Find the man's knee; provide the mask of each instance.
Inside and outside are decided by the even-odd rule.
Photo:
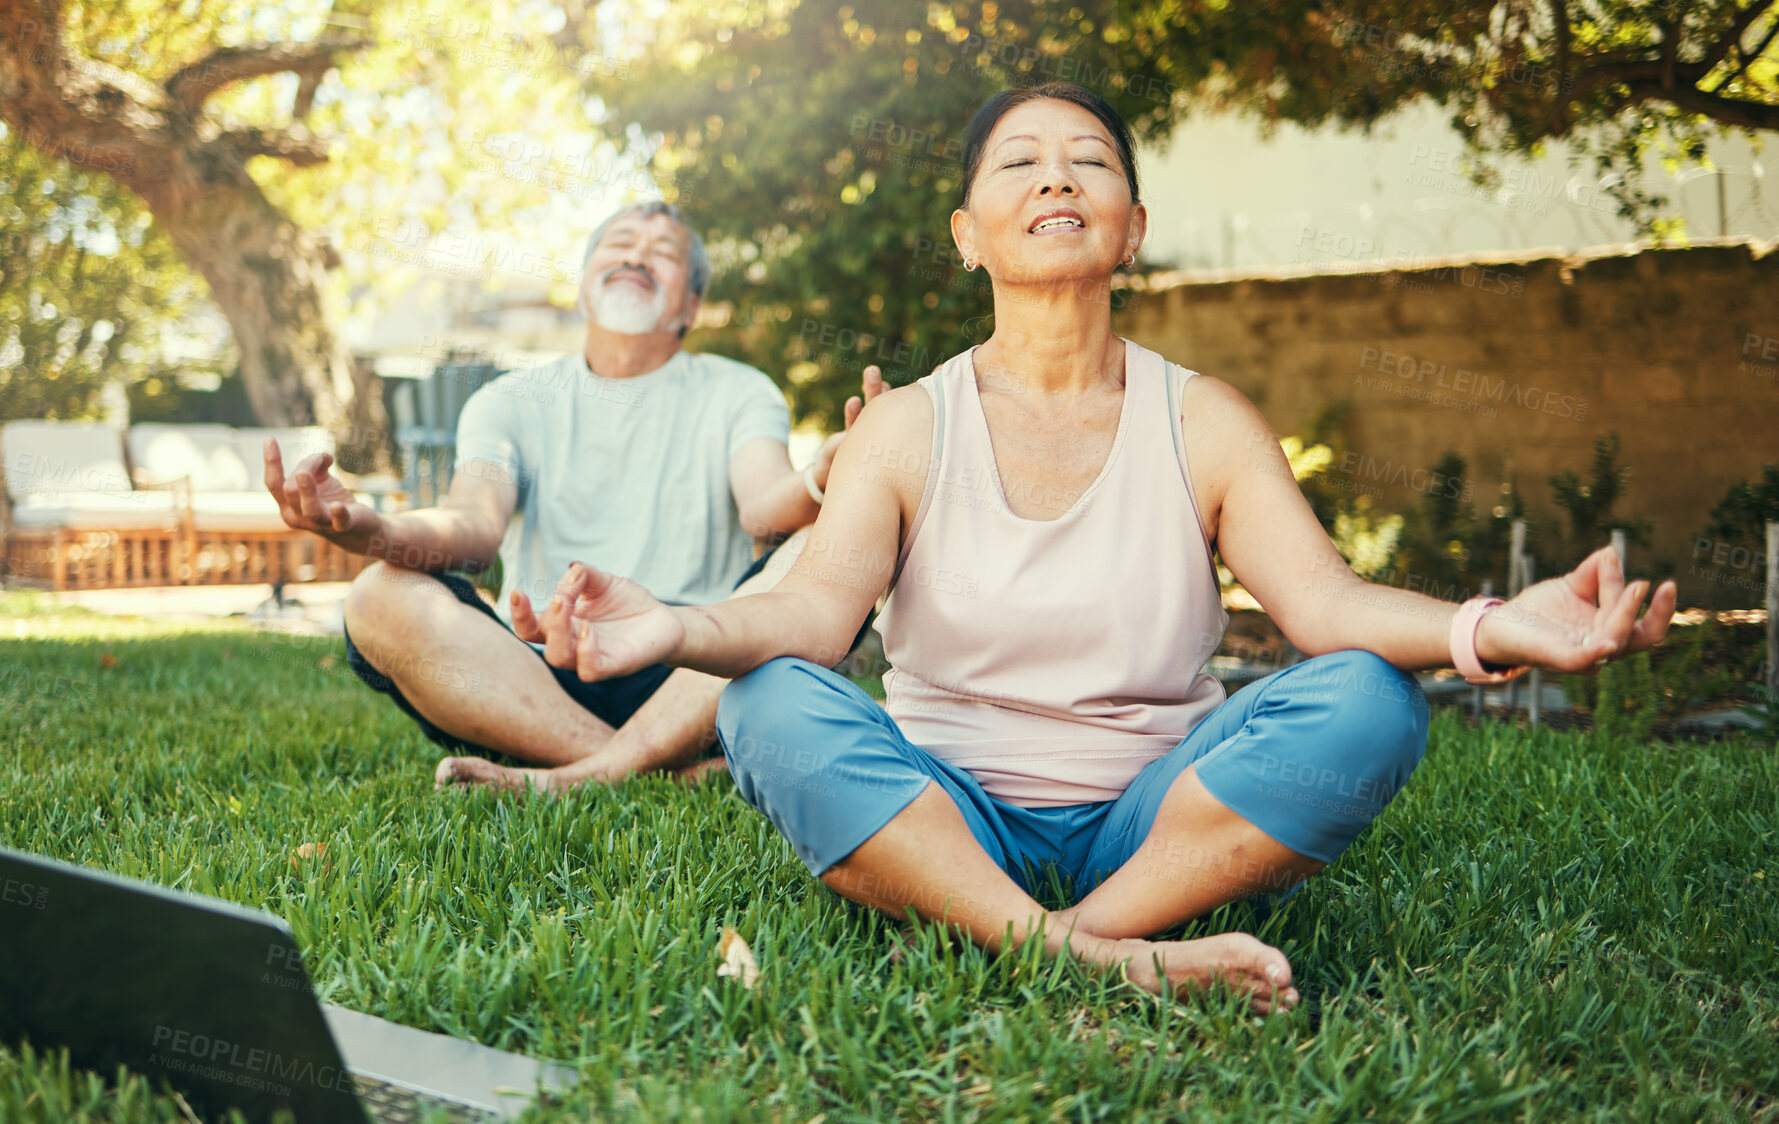
[[[375,560],[355,578],[342,606],[346,630],[358,643],[375,642],[386,644],[412,633],[412,626],[423,608],[433,605],[435,601],[422,598],[440,598],[455,603],[455,599],[447,588],[431,575]]]

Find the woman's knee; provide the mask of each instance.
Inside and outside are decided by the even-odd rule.
[[[1394,798],[1408,782],[1425,749],[1427,707],[1424,695],[1412,677],[1368,651],[1344,651],[1318,656],[1288,670],[1267,693],[1250,740],[1241,740],[1244,749],[1210,757],[1200,771],[1201,780],[1222,800],[1274,838],[1302,854],[1331,862]]]
[[[808,663],[794,657],[780,656],[769,660],[731,680],[726,684],[719,697],[718,714],[718,727],[772,710],[772,702],[797,689],[798,665]]]
[[[780,746],[795,738],[795,725],[803,709],[797,700],[800,694],[821,684],[809,674],[816,666],[799,658],[780,655],[729,681],[719,696],[716,720],[716,729],[732,767],[762,756],[767,746]]]
[[[1365,755],[1390,761],[1403,778],[1416,767],[1425,750],[1429,712],[1426,696],[1412,674],[1399,669],[1375,653],[1364,650],[1345,650],[1318,658],[1324,665],[1315,682],[1327,689],[1331,723],[1364,746]]]

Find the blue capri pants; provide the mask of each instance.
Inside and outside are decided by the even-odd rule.
[[[1213,797],[1277,842],[1308,857],[1332,863],[1407,782],[1426,749],[1428,704],[1415,679],[1368,650],[1346,650],[1312,658],[1250,683],[1205,716],[1174,749],[1142,769],[1122,795],[1110,801],[1050,808],[1021,808],[993,798],[966,772],[912,745],[881,705],[846,677],[800,658],[777,657],[727,684],[719,700],[716,731],[742,797],[770,819],[813,875],[820,875],[876,833],[930,784],[939,784],[952,799],[985,852],[1029,893],[1037,893],[1037,872],[1051,864],[1080,897],[1127,861],[1147,837],[1170,786],[1191,765]]]

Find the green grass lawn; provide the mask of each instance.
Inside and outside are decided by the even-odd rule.
[[[0,843],[267,909],[292,924],[323,1000],[578,1067],[578,1091],[535,1119],[881,1120],[1376,1119],[1779,1120],[1779,753],[1756,744],[1637,745],[1463,724],[1452,711],[1436,713],[1428,756],[1408,788],[1346,855],[1257,931],[1290,955],[1305,1002],[1288,1015],[1258,1021],[1223,991],[1165,1002],[1035,950],[995,958],[925,928],[902,942],[897,923],[852,909],[809,879],[786,845],[724,778],[690,789],[653,777],[554,799],[431,791],[435,750],[387,700],[363,688],[346,668],[339,641],[281,638],[230,625],[173,626],[44,610],[40,600],[0,597]],[[177,1105],[136,1079],[117,1088],[44,1059],[0,1051],[0,1121],[183,1120]],[[752,992],[716,974],[722,925],[749,939],[764,973]],[[1244,906],[1192,927],[1196,934],[1254,925]],[[328,863],[290,861],[306,842],[326,842]]]

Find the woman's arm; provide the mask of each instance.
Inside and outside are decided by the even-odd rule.
[[[1370,583],[1353,574],[1319,523],[1297,485],[1276,436],[1253,404],[1228,384],[1201,377],[1193,401],[1218,419],[1208,455],[1221,498],[1217,522],[1218,548],[1226,565],[1268,612],[1292,644],[1308,656],[1346,649],[1370,650],[1403,670],[1452,666],[1450,627],[1458,606],[1406,589]],[[1539,583],[1484,617],[1475,637],[1481,660],[1508,665],[1531,663],[1571,672],[1661,642],[1672,615],[1677,590],[1671,581],[1657,587],[1648,615],[1639,621],[1637,612],[1650,583],[1625,584],[1614,554],[1608,549],[1593,554],[1571,573]]]
[[[903,498],[912,486],[916,503],[925,475],[925,452],[930,441],[930,404],[923,389],[905,388],[913,393],[887,394],[865,408],[834,454],[824,501],[803,550],[778,585],[766,592],[708,605],[678,608],[684,635],[668,662],[732,679],[778,655],[797,656],[828,667],[845,657],[861,623],[890,580],[901,541]],[[918,473],[906,471],[883,451],[913,446],[924,450]],[[927,413],[926,438],[914,438],[923,408]]]
[[[637,583],[578,564],[571,568],[545,612],[534,617],[528,605],[515,600],[514,627],[521,638],[543,642],[548,663],[578,669],[583,680],[608,679],[660,661],[732,679],[777,656],[797,656],[830,667],[845,655],[861,623],[892,575],[910,497],[917,504],[925,479],[932,423],[930,402],[922,389],[909,387],[886,393],[865,408],[836,453],[825,500],[801,555],[773,589],[708,605],[672,607],[662,605]],[[918,450],[918,457],[903,457],[898,450]]]

